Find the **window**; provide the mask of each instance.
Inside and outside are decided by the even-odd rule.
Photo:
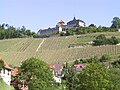
[[[10,72],[11,71],[8,71],[8,76]]]
[[[82,68],[82,66],[79,67]]]

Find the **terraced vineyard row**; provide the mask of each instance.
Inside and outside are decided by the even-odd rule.
[[[120,57],[120,45],[114,45],[98,46],[94,47],[90,46],[88,46],[77,48],[68,48],[69,45],[75,43],[76,40],[78,39],[77,36],[69,36],[67,37],[52,37],[44,39],[44,41],[43,43],[43,39],[36,39],[30,38],[20,39],[2,40],[0,42],[0,57],[4,60],[10,64],[16,65],[20,65],[20,64],[22,61],[32,57],[35,57],[43,60],[47,62],[47,63],[51,63],[62,62],[69,61],[82,58],[90,58],[94,56],[98,56],[99,57],[104,54],[106,54],[111,55],[113,59],[116,59],[119,55]],[[84,42],[84,40],[81,39],[79,39],[80,42]],[[87,39],[89,40],[85,40],[87,42],[92,39]],[[38,51],[35,50],[39,49],[38,50]],[[39,46],[40,44],[40,48]]]
[[[69,45],[75,41],[76,37],[55,37],[57,38],[53,37],[51,38],[47,38],[41,48],[41,49],[46,50],[46,49],[49,50],[56,50],[68,48]]]
[[[25,52],[36,52],[37,49],[42,40],[43,39],[33,39],[32,43],[29,45],[30,46],[26,48]]]
[[[26,41],[27,42],[22,43],[21,47],[16,51],[22,52],[26,50],[28,48],[26,47],[30,47],[28,46],[32,43],[33,39],[34,38],[31,38]]]
[[[11,52],[15,51],[19,51],[22,46],[23,48],[24,43],[25,43],[30,39],[27,38],[25,39],[18,39],[18,42],[17,42],[13,45],[12,46],[7,48],[5,51],[8,52],[10,52],[13,51]]]
[[[20,42],[20,39],[13,39],[9,40],[0,40],[0,52],[6,51],[7,50],[11,47],[15,45],[16,43]]]
[[[104,54],[107,54],[112,56],[114,60],[115,59],[120,55],[120,46],[102,46],[98,47],[93,47],[79,48],[79,49],[77,48],[73,48],[57,50],[39,50],[39,52],[14,52],[10,53],[6,52],[2,53],[3,56],[4,54],[4,58],[2,58],[8,62],[10,62],[10,64],[19,65],[20,65],[21,62],[26,59],[31,57],[35,57],[43,60],[49,63],[53,63],[62,62],[74,60],[82,58],[90,58],[94,56],[98,56],[99,57]],[[1,52],[0,54],[1,55]]]
[[[120,56],[120,46],[101,46],[99,47],[93,47],[77,48],[64,49],[58,50],[43,50],[39,52],[36,53],[36,57],[41,58],[44,60],[48,60],[46,61],[50,63],[55,62],[62,62],[74,60],[82,58],[90,58],[94,56],[98,56],[99,57],[103,55],[103,54],[107,54],[112,56],[113,59],[116,59],[116,57]]]

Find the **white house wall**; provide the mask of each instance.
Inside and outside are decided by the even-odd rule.
[[[2,70],[1,69],[0,78],[2,78],[4,82],[8,85],[10,85],[11,79],[11,71],[10,71],[6,69],[4,70],[6,71]]]
[[[83,22],[79,22],[79,26],[80,26],[84,27],[85,25]]]

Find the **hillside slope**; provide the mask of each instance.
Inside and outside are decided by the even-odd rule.
[[[98,56],[98,57],[104,54],[107,54],[112,56],[113,58],[114,59],[119,56],[120,56],[120,45],[115,45],[97,46],[96,47],[90,46],[84,46],[73,48],[69,48],[67,47],[71,44],[75,44],[77,40],[78,41],[84,43],[89,42],[93,39],[95,38],[96,34],[90,35],[92,34],[88,34],[86,35],[82,35],[85,37],[81,38],[76,38],[79,36],[75,36],[59,37],[53,37],[41,39],[27,38],[16,39],[0,40],[0,57],[4,60],[10,64],[15,65],[20,65],[20,64],[22,61],[27,59],[31,57],[35,57],[43,60],[47,62],[48,63],[53,63],[69,61],[82,58],[89,58],[93,56]],[[106,35],[111,36],[115,36],[119,37],[120,35],[120,33],[109,33]],[[108,35],[109,34],[111,35]]]
[[[8,85],[3,81],[0,79],[0,90],[14,90],[14,88],[13,87]]]

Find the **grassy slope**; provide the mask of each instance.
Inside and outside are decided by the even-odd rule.
[[[20,65],[21,62],[26,59],[32,57],[36,57],[46,61],[46,62],[51,63],[62,62],[69,61],[81,58],[89,58],[93,56],[100,56],[104,54],[108,54],[115,58],[120,55],[120,46],[109,45],[105,46],[90,47],[76,48],[69,48],[67,47],[71,44],[77,43],[80,44],[90,42],[92,40],[94,40],[97,35],[101,34],[101,33],[96,33],[94,34],[87,34],[81,35],[85,37],[83,38],[77,38],[77,36],[59,37],[55,37],[47,38],[43,43],[37,53],[36,51],[38,47],[39,46],[43,39],[23,38],[25,39],[15,39],[1,40],[0,43],[0,57],[4,60],[10,64],[16,65]],[[116,32],[109,32],[107,33],[103,33],[102,34],[106,34],[106,36],[115,36],[120,37],[120,33]]]
[[[0,90],[14,90],[14,88],[5,84],[0,78]]]

